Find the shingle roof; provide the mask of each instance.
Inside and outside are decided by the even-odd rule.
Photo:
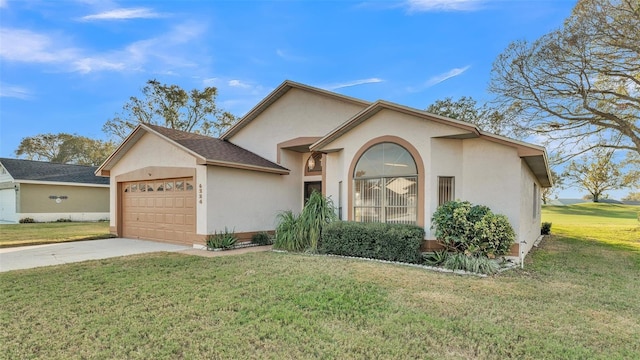
[[[156,125],[145,124],[144,126],[179,144],[204,158],[210,162],[230,163],[255,167],[268,168],[281,171],[287,171],[289,170],[256,154],[227,141],[207,136],[168,128]]]
[[[61,182],[91,184],[105,185],[109,185],[109,178],[100,177],[95,175],[97,167],[91,166],[64,164],[27,160],[20,159],[0,158],[0,162],[10,175],[17,181],[21,180],[51,182]]]

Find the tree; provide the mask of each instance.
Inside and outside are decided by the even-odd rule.
[[[65,133],[54,134],[48,133],[23,138],[15,152],[18,157],[23,157],[30,160],[49,161],[49,162],[71,164],[98,166],[115,150],[114,142],[97,140],[82,136]]]
[[[630,192],[628,195],[621,199],[624,201],[640,201],[640,192]]]
[[[498,103],[511,108],[518,117],[518,124],[521,130],[546,137],[547,141],[559,147],[570,148],[573,152],[568,158],[597,147],[628,150],[640,152],[640,30],[640,2],[636,0],[580,0],[561,29],[545,35],[533,42],[515,41],[494,62],[489,89],[498,95]]]
[[[621,164],[615,163],[613,157],[615,150],[602,148],[598,148],[593,151],[591,156],[583,156],[583,161],[572,161],[567,168],[563,176],[578,186],[588,191],[592,198],[593,202],[599,202],[605,191],[619,189],[631,185],[634,180],[621,170]]]
[[[560,175],[553,170],[550,170],[550,173],[553,184],[553,187],[543,188],[541,190],[541,198],[545,206],[551,198],[555,193],[556,190],[562,188],[564,180]]]
[[[458,100],[454,101],[450,96],[442,100],[437,100],[426,108],[427,112],[475,124],[483,130],[496,134],[508,134],[512,128],[509,123],[505,115],[505,110],[500,110],[493,108],[486,104],[478,106],[477,101],[471,97],[462,96]]]
[[[236,121],[235,116],[218,108],[216,104],[217,91],[216,87],[206,87],[201,91],[197,89],[186,91],[177,85],[169,85],[163,84],[154,79],[148,81],[142,89],[143,99],[132,96],[124,106],[122,114],[116,114],[114,118],[108,120],[103,127],[103,131],[114,138],[121,141],[140,123],[155,124],[160,124],[167,127],[179,130],[217,136]]]

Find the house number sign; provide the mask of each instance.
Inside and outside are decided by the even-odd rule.
[[[203,191],[202,184],[199,184],[198,193],[199,203],[202,204],[203,202]]]

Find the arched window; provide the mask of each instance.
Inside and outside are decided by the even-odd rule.
[[[415,160],[405,148],[395,143],[383,142],[372,146],[364,152],[358,160],[353,173],[354,185],[353,213],[355,221],[366,222],[378,222],[412,224],[417,224],[418,184],[418,173]]]

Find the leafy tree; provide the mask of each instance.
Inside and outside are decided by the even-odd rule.
[[[556,172],[554,170],[550,170],[550,173],[553,184],[553,187],[543,188],[541,190],[541,197],[543,204],[547,204],[548,202],[558,189],[561,189],[563,186],[564,179]]]
[[[546,137],[548,141],[560,147],[573,149],[572,157],[596,147],[623,149],[640,152],[640,30],[640,0],[580,0],[562,28],[545,35],[533,42],[517,41],[510,44],[494,63],[489,89],[498,95],[500,104],[510,107],[519,117],[519,126],[521,130]]]
[[[632,184],[634,180],[622,171],[622,167],[620,163],[615,163],[613,157],[615,150],[602,148],[598,148],[593,151],[591,156],[583,156],[584,160],[580,161],[572,161],[567,168],[563,176],[581,188],[588,191],[592,198],[593,202],[599,202],[599,199],[604,197],[604,192],[623,188]]]
[[[108,120],[103,127],[104,132],[121,141],[140,123],[157,124],[183,131],[200,133],[206,135],[218,136],[236,121],[235,116],[218,108],[216,104],[217,91],[216,87],[206,87],[202,90],[194,89],[187,91],[176,85],[165,85],[154,79],[148,81],[142,89],[143,98],[132,96],[124,106],[122,114],[116,114],[114,118]]]
[[[623,201],[640,201],[640,192],[630,192],[628,195],[622,198]]]
[[[454,101],[450,96],[442,100],[437,100],[426,108],[427,112],[475,124],[483,130],[496,134],[507,134],[512,127],[508,122],[507,118],[504,114],[506,110],[501,110],[493,108],[486,104],[478,106],[477,101],[471,97],[464,96]]]
[[[102,163],[115,149],[113,142],[97,140],[82,136],[65,133],[54,134],[48,133],[23,138],[15,152],[18,157],[23,157],[30,160],[49,161],[49,162],[70,164],[89,165],[96,166]]]

